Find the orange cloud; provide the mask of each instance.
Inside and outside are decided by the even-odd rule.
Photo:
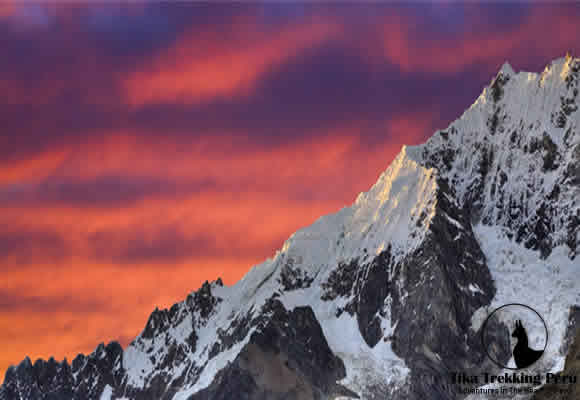
[[[15,11],[15,7],[13,3],[10,1],[4,1],[0,2],[0,18],[4,17],[8,17],[12,15]]]
[[[0,354],[0,377],[7,366],[21,360],[24,356],[70,358],[80,352],[90,352],[99,342],[120,338],[125,343],[140,332],[154,306],[168,307],[207,280],[221,276],[227,284],[233,284],[253,265],[272,255],[292,232],[352,202],[360,192],[368,189],[404,144],[416,144],[430,133],[438,115],[431,110],[401,114],[380,122],[357,121],[327,132],[311,132],[282,146],[265,148],[239,138],[237,132],[224,132],[218,136],[200,138],[197,132],[190,132],[191,141],[178,143],[177,137],[139,136],[139,132],[111,132],[100,139],[79,131],[80,143],[54,146],[30,157],[0,161],[0,225],[11,242],[0,240],[0,305],[0,343],[10,343]],[[126,101],[133,105],[169,102],[194,103],[219,97],[228,98],[250,94],[269,73],[329,40],[348,41],[343,25],[315,18],[301,24],[290,24],[269,34],[253,18],[239,18],[222,32],[191,32],[133,72],[121,77]],[[347,43],[379,65],[387,61],[408,72],[456,73],[476,63],[497,66],[497,59],[506,59],[526,46],[548,52],[558,46],[573,46],[579,27],[567,16],[551,16],[548,22],[537,12],[507,34],[484,31],[453,39],[417,41],[414,21],[391,17],[369,37],[358,36]],[[102,177],[120,177],[136,186],[150,178],[154,189],[138,191],[126,202],[84,202],[65,190],[46,201],[47,181],[72,182],[67,190],[97,182]],[[0,84],[14,104],[49,104],[70,86],[66,79],[49,79],[27,91],[5,78]],[[77,58],[86,60],[71,70],[81,75],[79,87],[87,86],[88,103],[108,104],[109,98],[93,97],[100,93],[94,77],[115,84],[117,75],[98,75],[97,54],[89,48]],[[368,128],[385,134],[373,146],[365,142]],[[174,192],[154,187],[169,182],[168,188],[191,188]],[[537,27],[550,25],[556,32],[548,36]],[[0,16],[12,13],[12,4],[0,9]],[[14,195],[19,190],[29,191],[25,197]],[[111,191],[129,192],[123,185]],[[71,43],[76,56],[81,51]]]
[[[69,153],[68,150],[56,150],[53,149],[27,158],[7,161],[0,163],[0,185],[5,184],[15,184],[30,181],[37,181],[45,178],[56,171],[61,164],[65,161]]]
[[[225,34],[218,32],[193,32],[183,38],[174,46],[155,59],[151,65],[145,65],[141,70],[130,75],[125,82],[126,92],[130,103],[138,105],[148,103],[181,101],[190,103],[218,96],[247,94],[264,74],[296,56],[300,53],[316,46],[329,39],[338,32],[338,25],[314,19],[308,23],[288,27],[270,34],[258,29],[259,24],[252,18],[240,18],[235,21]]]
[[[364,48],[364,55],[377,63],[383,60],[398,66],[403,72],[431,72],[447,74],[458,73],[473,65],[484,66],[491,70],[495,70],[505,61],[511,61],[524,55],[530,56],[530,51],[546,54],[555,51],[562,55],[567,50],[576,48],[580,28],[575,17],[538,7],[519,24],[514,24],[509,31],[495,29],[488,21],[469,21],[480,29],[474,29],[464,34],[439,39],[416,35],[419,31],[415,20],[409,17],[397,16],[386,17],[377,32],[378,42],[378,51],[373,46]],[[551,33],[547,35],[541,27],[550,26]]]

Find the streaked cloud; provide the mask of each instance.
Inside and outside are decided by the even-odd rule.
[[[255,4],[251,5],[171,4],[20,4],[3,2],[0,8],[0,59],[9,61],[0,64],[0,297],[0,343],[10,343],[0,351],[0,373],[24,357],[72,357],[78,352],[90,352],[99,342],[119,339],[125,345],[143,328],[149,313],[155,306],[168,307],[208,280],[221,276],[227,284],[234,284],[251,266],[274,254],[292,232],[354,201],[359,192],[367,190],[405,144],[417,144],[461,114],[507,59],[517,69],[537,70],[568,50],[579,55],[580,11],[575,5],[393,5],[389,4],[339,5]]]
[[[285,26],[280,29],[263,30],[254,18],[243,17],[235,19],[229,26],[221,26],[219,31],[187,33],[172,47],[158,55],[151,64],[131,74],[126,81],[127,96],[130,104],[177,102],[194,103],[217,97],[234,97],[248,95],[263,76],[303,52],[317,47],[329,39],[338,32],[338,25],[323,21],[313,20],[302,21],[299,25]]]

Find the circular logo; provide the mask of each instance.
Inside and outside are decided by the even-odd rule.
[[[540,359],[547,346],[548,340],[548,328],[542,316],[530,306],[518,303],[511,303],[501,306],[490,313],[483,324],[481,331],[483,347],[491,361],[502,368],[513,370],[517,370],[531,366]],[[500,361],[505,358],[505,348],[500,345],[510,343],[511,357],[505,362]],[[504,329],[497,329],[498,323],[493,323],[494,319],[506,325],[509,330],[507,337]]]

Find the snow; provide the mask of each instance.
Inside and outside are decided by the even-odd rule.
[[[360,334],[356,318],[344,312],[340,317],[327,319],[323,325],[323,330],[333,352],[344,361],[346,369],[346,378],[340,383],[359,393],[366,387],[372,384],[386,385],[395,382],[401,382],[410,372],[403,360],[396,356],[392,350],[390,342],[380,341],[374,348],[370,349]]]
[[[480,293],[484,293],[481,289],[477,284],[472,284],[470,283],[468,287],[468,288],[473,294]]]
[[[100,397],[100,400],[111,400],[113,392],[113,388],[110,385],[106,385]]]
[[[474,232],[487,258],[487,263],[497,288],[497,292],[490,306],[479,309],[472,318],[472,329],[478,329],[487,315],[500,306],[512,303],[520,303],[530,306],[540,314],[548,326],[549,338],[545,352],[541,359],[528,369],[527,373],[531,374],[561,371],[564,365],[565,357],[560,351],[568,323],[569,306],[580,303],[580,283],[578,262],[569,258],[567,248],[563,246],[557,247],[547,259],[541,260],[537,251],[530,250],[507,238],[501,228],[479,225],[474,228]],[[505,323],[510,327],[515,318],[522,319],[530,340],[530,347],[536,349],[544,349],[544,326],[534,313],[530,311],[526,314],[523,309],[517,309],[517,315],[503,314]],[[508,367],[515,367],[513,356],[508,363]],[[501,374],[514,372],[506,369],[497,373]],[[495,386],[486,384],[487,389]]]
[[[500,70],[500,72],[508,75],[513,75],[514,73],[514,71],[510,64],[506,61],[502,66]]]
[[[290,310],[298,306],[311,306],[321,326],[329,346],[333,353],[343,360],[346,370],[346,376],[340,383],[352,390],[360,393],[364,387],[373,384],[383,385],[403,381],[410,371],[405,364],[392,350],[390,341],[381,341],[371,349],[366,343],[360,332],[356,317],[344,312],[337,319],[336,314],[338,309],[344,307],[350,299],[339,298],[334,301],[321,301],[320,296],[320,289],[312,286],[310,288],[286,292],[280,299],[286,308]],[[389,318],[384,318],[381,323],[386,337],[395,330],[390,324]]]
[[[569,306],[580,303],[580,282],[579,275],[580,269],[577,261],[569,259],[566,246],[557,247],[547,259],[541,260],[537,251],[530,250],[508,239],[499,228],[477,225],[474,231],[487,258],[487,262],[497,287],[497,293],[488,309],[490,311],[502,305],[512,303],[520,303],[530,306],[544,318],[549,330],[549,341],[543,358],[533,366],[543,371],[550,370],[563,361],[565,357],[560,351],[568,322]],[[543,332],[544,326],[537,319],[529,318],[530,327],[526,326],[531,339],[534,331]],[[530,341],[530,347],[542,349],[543,343]],[[544,336],[535,334],[539,341]]]
[[[285,243],[277,258],[292,258],[298,265],[307,267],[311,275],[315,275],[323,269],[340,261],[347,261],[361,256],[361,249],[366,248],[370,254],[378,254],[391,243],[396,254],[404,254],[421,242],[421,234],[415,239],[410,239],[410,234],[416,230],[412,217],[416,217],[424,209],[427,213],[426,226],[434,211],[434,195],[437,189],[434,170],[424,168],[407,156],[404,147],[401,152],[389,167],[379,178],[376,184],[367,193],[361,193],[352,207],[345,207],[337,213],[321,217],[312,225],[296,232]]]
[[[144,387],[146,377],[154,368],[154,366],[150,359],[148,354],[134,344],[130,344],[124,352],[123,361],[124,368],[127,370],[128,380],[128,384],[136,388],[140,388]]]
[[[464,230],[464,229],[463,225],[453,218],[446,214],[445,215],[446,219],[454,225],[459,229]],[[456,236],[459,237],[459,236],[460,235]]]
[[[244,340],[236,344],[229,349],[219,353],[216,357],[212,358],[204,368],[202,373],[195,384],[186,390],[178,392],[173,398],[173,400],[187,400],[195,393],[209,386],[212,382],[216,374],[225,367],[232,361],[248,342],[250,337],[254,330],[251,331]]]
[[[522,195],[530,217],[563,176],[563,171],[572,160],[574,147],[580,144],[580,113],[576,111],[567,116],[564,128],[556,127],[552,115],[557,115],[561,111],[562,98],[571,97],[572,88],[567,88],[566,77],[570,71],[570,66],[574,59],[562,58],[554,61],[542,74],[523,72],[516,73],[505,65],[501,70],[511,78],[503,87],[503,94],[497,105],[493,100],[490,88],[486,88],[472,106],[446,129],[446,139],[437,132],[425,144],[407,147],[408,156],[420,163],[424,162],[422,154],[425,149],[430,153],[437,150],[454,149],[474,149],[467,151],[459,151],[449,171],[440,171],[453,185],[459,199],[463,202],[469,193],[470,185],[478,175],[479,163],[476,148],[485,147],[494,152],[485,183],[482,215],[488,216],[496,223],[503,224],[508,217],[507,212],[502,215],[496,206],[501,191],[505,204],[510,198],[520,199]],[[561,157],[554,171],[544,171],[542,154],[522,151],[523,147],[530,144],[533,140],[542,141],[546,134],[556,146]],[[580,211],[580,188],[576,186],[559,197],[558,204],[563,214],[572,215]],[[554,238],[557,244],[566,242],[566,218],[554,218],[552,222],[555,226]],[[497,190],[492,190],[492,182],[500,166],[507,179],[504,193],[495,181]],[[489,121],[496,111],[500,122],[498,128],[503,131],[490,134]],[[511,133],[516,133],[523,138],[521,143],[511,143]]]

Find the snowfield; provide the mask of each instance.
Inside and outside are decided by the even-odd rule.
[[[557,372],[563,369],[566,355],[561,348],[568,325],[569,305],[580,304],[580,274],[578,261],[568,258],[568,249],[564,246],[557,247],[546,260],[539,259],[537,252],[529,250],[507,238],[501,228],[478,225],[473,229],[488,260],[488,264],[496,284],[497,293],[491,305],[478,310],[472,318],[472,325],[475,330],[481,325],[489,313],[502,305],[512,303],[522,303],[535,309],[545,321],[548,328],[549,338],[545,352],[537,362],[524,371],[528,374],[540,374],[544,377],[546,372]],[[528,318],[523,320],[530,340],[530,348],[541,349],[545,346],[542,339],[545,326],[536,318]],[[507,313],[505,323],[513,330],[512,323],[516,318],[523,319],[521,314],[511,316]],[[492,388],[508,385],[502,384],[489,384],[481,387]],[[504,369],[496,374],[513,373],[512,370]],[[512,356],[507,366],[513,368],[515,364]],[[481,395],[471,395],[468,399],[481,398]],[[522,395],[517,398],[528,398],[528,395]]]

